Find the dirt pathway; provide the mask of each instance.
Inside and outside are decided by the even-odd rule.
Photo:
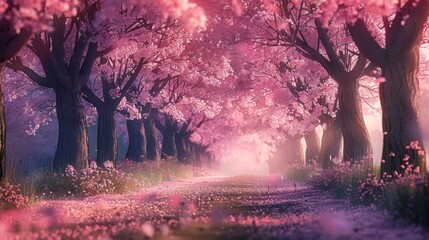
[[[8,212],[0,214],[0,239],[143,239],[147,238],[162,239],[378,239],[429,239],[429,232],[419,228],[394,219],[388,214],[370,207],[362,207],[350,206],[347,201],[334,199],[327,193],[309,189],[305,184],[282,180],[276,177],[241,176],[230,178],[200,178],[183,181],[165,183],[159,186],[143,190],[139,193],[124,195],[105,195],[76,200],[45,201],[25,210]]]

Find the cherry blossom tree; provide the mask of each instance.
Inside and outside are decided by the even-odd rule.
[[[92,104],[96,108],[98,116],[97,147],[97,162],[100,166],[106,161],[112,161],[116,167],[117,163],[117,136],[115,115],[118,108],[126,94],[136,80],[144,64],[144,60],[142,59],[134,63],[127,63],[128,59],[124,61],[119,61],[111,64],[118,64],[121,71],[116,75],[109,75],[105,72],[100,73],[101,81],[100,79],[103,96],[102,98],[98,97],[88,86],[83,89],[84,94],[83,98]]]
[[[338,84],[338,109],[337,118],[341,128],[344,141],[343,152],[345,161],[365,161],[368,168],[371,168],[372,164],[371,156],[372,150],[367,130],[364,121],[359,93],[359,79],[368,72],[372,71],[374,67],[368,64],[367,60],[363,55],[356,52],[351,39],[347,38],[345,26],[338,25],[335,19],[324,28],[321,18],[316,11],[317,3],[309,3],[302,1],[297,3],[285,1],[281,1],[277,6],[279,7],[278,12],[272,13],[271,17],[261,16],[261,24],[267,29],[274,29],[272,34],[261,36],[265,39],[262,43],[268,45],[280,45],[293,48],[304,57],[311,61],[319,63],[323,68]],[[263,21],[269,21],[266,25]]]
[[[352,4],[345,4],[346,9],[356,9],[356,14],[348,16],[348,29],[354,41],[361,51],[372,63],[381,68],[384,81],[380,85],[380,99],[383,113],[382,118],[384,136],[381,168],[381,172],[391,174],[404,171],[403,164],[411,164],[424,172],[425,166],[425,154],[423,146],[420,118],[420,91],[418,75],[419,67],[419,49],[423,35],[424,27],[429,15],[429,0],[410,0],[402,2],[382,1],[388,8],[383,7],[379,4],[367,8]],[[368,21],[375,18],[375,12],[381,12],[384,16],[377,20],[382,21],[383,31],[382,40],[372,33]]]
[[[69,164],[74,166],[79,169],[88,167],[88,147],[87,122],[84,108],[81,97],[82,89],[87,83],[91,74],[92,69],[96,59],[102,56],[112,50],[109,48],[101,49],[98,42],[94,42],[91,38],[97,37],[96,29],[94,29],[97,12],[101,9],[99,2],[88,3],[86,0],[81,6],[79,13],[75,17],[69,18],[64,15],[53,15],[53,31],[36,33],[31,39],[28,49],[38,58],[43,69],[43,75],[38,73],[22,61],[20,56],[11,60],[8,66],[14,70],[24,72],[32,81],[41,86],[53,89],[56,96],[56,111],[58,120],[59,128],[58,144],[54,159],[53,170],[62,170]]]
[[[14,57],[28,42],[32,33],[50,28],[50,20],[55,13],[62,13],[66,16],[71,16],[76,14],[76,9],[77,1],[73,0],[53,0],[45,1],[39,0],[35,1],[21,0],[7,0],[0,3],[0,75],[3,75],[3,70],[7,61]],[[0,170],[0,181],[3,179],[4,173],[6,130],[6,125],[4,103],[2,90],[0,82]]]
[[[84,1],[79,4],[79,11],[75,17],[70,18],[66,15],[52,15],[53,25],[53,31],[49,34],[46,30],[33,36],[29,49],[38,56],[43,67],[44,76],[29,68],[18,57],[12,60],[10,66],[16,70],[26,72],[32,80],[43,86],[53,88],[57,95],[57,114],[60,124],[60,130],[59,142],[54,164],[54,169],[62,169],[68,164],[72,164],[79,168],[85,167],[87,160],[87,149],[86,122],[81,101],[80,94],[90,77],[95,60],[110,51],[114,46],[112,39],[118,39],[117,30],[123,27],[123,21],[116,21],[114,27],[111,23],[118,9],[122,9],[132,3],[136,3],[135,9],[139,10],[148,5],[159,8],[164,13],[163,17],[167,18],[173,15],[178,18],[188,16],[180,22],[191,31],[194,27],[204,27],[204,17],[197,5],[185,1],[172,5],[165,2],[150,1],[144,3],[132,1],[120,3],[113,1],[100,1]],[[135,25],[129,27],[133,29],[144,23],[144,19],[135,18]],[[68,102],[73,106],[65,107],[63,103]],[[64,137],[72,133],[72,137]]]

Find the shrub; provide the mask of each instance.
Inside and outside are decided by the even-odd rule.
[[[139,189],[142,185],[139,181],[135,179],[133,175],[131,174],[116,170],[110,162],[106,162],[103,168],[98,167],[95,162],[91,162],[90,167],[79,171],[75,170],[71,165],[67,166],[65,173],[59,174],[47,174],[43,175],[37,180],[38,190],[43,196],[54,197],[83,196],[91,196],[99,194],[118,193],[124,193]]]
[[[429,175],[407,175],[403,177],[399,177],[390,183],[385,192],[385,198],[381,202],[380,206],[385,209],[392,210],[396,214],[413,222],[428,226],[429,226],[429,209],[428,211],[429,203]]]
[[[92,161],[89,168],[78,171],[69,165],[66,169],[64,173],[58,174],[56,173],[52,174],[44,172],[36,179],[35,183],[37,191],[42,197],[54,198],[75,196],[80,197],[101,194],[123,193],[137,190],[143,187],[151,186],[166,181],[191,177],[193,176],[193,169],[191,166],[180,164],[177,160],[167,159],[168,160],[144,162],[134,162],[127,160],[123,161],[119,164],[118,169],[114,169],[113,163],[109,161],[105,162],[102,167],[98,167],[96,162]]]
[[[297,162],[290,164],[286,169],[285,174],[286,178],[290,180],[294,180],[301,181],[308,180],[318,172],[319,170],[318,164],[314,162],[310,164],[308,164],[301,162]]]
[[[4,210],[11,209],[20,208],[28,206],[29,201],[28,197],[22,194],[20,189],[20,185],[14,185],[6,182],[4,183],[0,183],[0,210]]]
[[[429,213],[428,209],[429,203],[429,175],[424,175],[418,174],[418,171],[412,171],[412,167],[406,168],[404,176],[396,173],[392,176],[384,174],[380,180],[375,174],[365,174],[361,166],[356,166],[350,167],[344,164],[340,164],[331,169],[325,170],[312,177],[309,182],[317,189],[332,191],[336,197],[349,198],[353,204],[372,204],[376,205],[382,209],[386,209],[399,216],[421,225],[429,226]]]

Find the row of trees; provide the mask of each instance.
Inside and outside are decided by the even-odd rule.
[[[203,23],[204,18],[198,14],[199,8],[185,1],[179,6],[172,6],[161,1],[138,3],[132,1],[121,4],[111,5],[109,1],[43,1],[31,3],[27,1],[11,0],[1,6],[2,46],[2,70],[6,66],[16,72],[24,74],[35,84],[43,88],[52,89],[55,95],[55,111],[59,126],[58,143],[53,163],[54,170],[63,170],[69,163],[79,169],[88,167],[88,157],[87,108],[82,100],[85,99],[97,109],[99,130],[98,135],[98,161],[112,160],[117,163],[117,146],[115,122],[115,113],[120,110],[131,119],[137,116],[131,116],[133,110],[143,104],[152,112],[161,106],[151,107],[151,99],[157,95],[172,78],[173,66],[166,63],[169,59],[176,59],[181,53],[174,41],[184,41],[192,35],[187,32]],[[4,176],[5,117],[3,111],[1,172],[0,177]],[[201,21],[189,24],[186,19],[180,22],[167,16],[171,14],[178,19],[192,11],[193,17]],[[145,116],[146,129],[152,129],[153,141],[157,143],[157,135],[154,129],[154,121]],[[26,16],[30,8],[36,16]],[[50,4],[61,6],[60,10],[50,6]],[[117,41],[126,41],[130,44],[122,44]],[[128,98],[129,103],[124,102],[124,98]],[[144,74],[141,69],[146,65]],[[138,160],[147,156],[141,155]],[[140,38],[146,40],[139,43]],[[142,96],[149,92],[149,96]],[[179,13],[180,8],[185,8]]]
[[[424,171],[425,160],[420,123],[418,66],[421,41],[425,37],[429,10],[429,0],[387,1],[300,1],[284,0],[262,1],[257,0],[211,1],[126,1],[119,3],[105,0],[65,1],[42,1],[30,4],[26,1],[10,0],[1,6],[0,65],[23,74],[34,83],[55,93],[55,110],[59,126],[58,144],[53,164],[54,170],[60,170],[70,163],[79,169],[88,166],[87,118],[95,107],[98,126],[97,161],[113,160],[117,164],[117,140],[116,115],[121,114],[127,118],[126,125],[129,143],[127,158],[134,160],[157,160],[164,156],[171,156],[187,163],[209,153],[220,159],[229,142],[239,139],[261,146],[260,156],[266,158],[273,153],[276,145],[288,149],[298,149],[298,139],[305,136],[307,161],[316,160],[324,167],[332,166],[332,160],[342,152],[344,161],[363,163],[368,169],[372,168],[372,149],[364,119],[361,87],[377,80],[380,84],[379,90],[384,133],[381,171],[390,174],[403,171],[404,160]],[[4,160],[5,125],[3,120],[0,151],[2,167]],[[26,6],[39,11],[37,15],[24,16],[19,13],[28,14]],[[323,125],[323,136],[320,143],[315,128]],[[18,81],[12,72],[6,82]],[[54,3],[58,9],[43,4]],[[340,152],[342,138],[344,147]]]
[[[280,46],[294,49],[305,59],[319,63],[322,71],[326,72],[337,84],[337,114],[332,124],[338,124],[343,138],[343,161],[370,161],[363,164],[372,167],[372,151],[368,133],[364,121],[359,91],[359,81],[363,76],[382,78],[379,91],[382,114],[382,124],[384,133],[381,172],[390,174],[403,172],[403,164],[411,164],[425,172],[425,154],[422,144],[422,135],[420,123],[420,92],[418,76],[419,62],[419,49],[423,39],[429,13],[429,1],[420,0],[395,3],[386,0],[380,5],[363,5],[364,3],[357,2],[335,1],[321,5],[316,1],[310,3],[303,1],[280,1],[274,5],[279,9],[273,11],[260,22],[262,31],[257,34],[257,41],[263,45],[270,47]],[[326,9],[332,6],[332,2],[336,2],[333,13],[341,12],[330,16],[319,15],[317,8],[330,12]],[[382,18],[372,15],[372,11],[383,14]],[[344,17],[350,9],[354,9],[354,14]],[[391,8],[384,8],[390,4]]]

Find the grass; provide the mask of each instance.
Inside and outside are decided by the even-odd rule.
[[[422,175],[414,173],[410,170],[404,176],[388,177],[386,176],[382,178],[375,174],[369,174],[360,166],[349,167],[346,165],[338,165],[331,169],[322,171],[310,178],[309,183],[316,189],[331,191],[334,196],[338,198],[348,198],[353,204],[376,205],[381,209],[390,211],[395,215],[429,228],[429,175]],[[377,167],[373,170],[379,171]]]
[[[159,184],[163,182],[178,179],[182,179],[191,178],[195,175],[193,174],[194,170],[193,167],[179,163],[176,159],[170,159],[166,160],[145,162],[141,162],[137,163],[129,161],[123,161],[120,165],[118,169],[127,173],[130,173],[147,187]]]
[[[148,187],[156,185],[166,181],[189,178],[193,177],[195,169],[191,166],[180,164],[176,159],[170,159],[153,162],[139,162],[123,161],[117,169],[102,167],[94,167],[78,171],[72,168],[68,169],[63,173],[52,173],[46,170],[41,170],[33,175],[31,178],[19,179],[15,173],[16,165],[16,161],[10,161],[7,165],[7,171],[6,182],[10,183],[19,188],[20,194],[28,198],[28,202],[31,204],[39,200],[91,196],[99,194],[117,194],[136,191],[144,187]]]
[[[424,175],[407,176],[397,179],[385,190],[385,198],[381,202],[380,208],[381,207],[388,210],[393,210],[395,214],[409,220],[414,223],[420,224],[429,227],[429,175]]]

